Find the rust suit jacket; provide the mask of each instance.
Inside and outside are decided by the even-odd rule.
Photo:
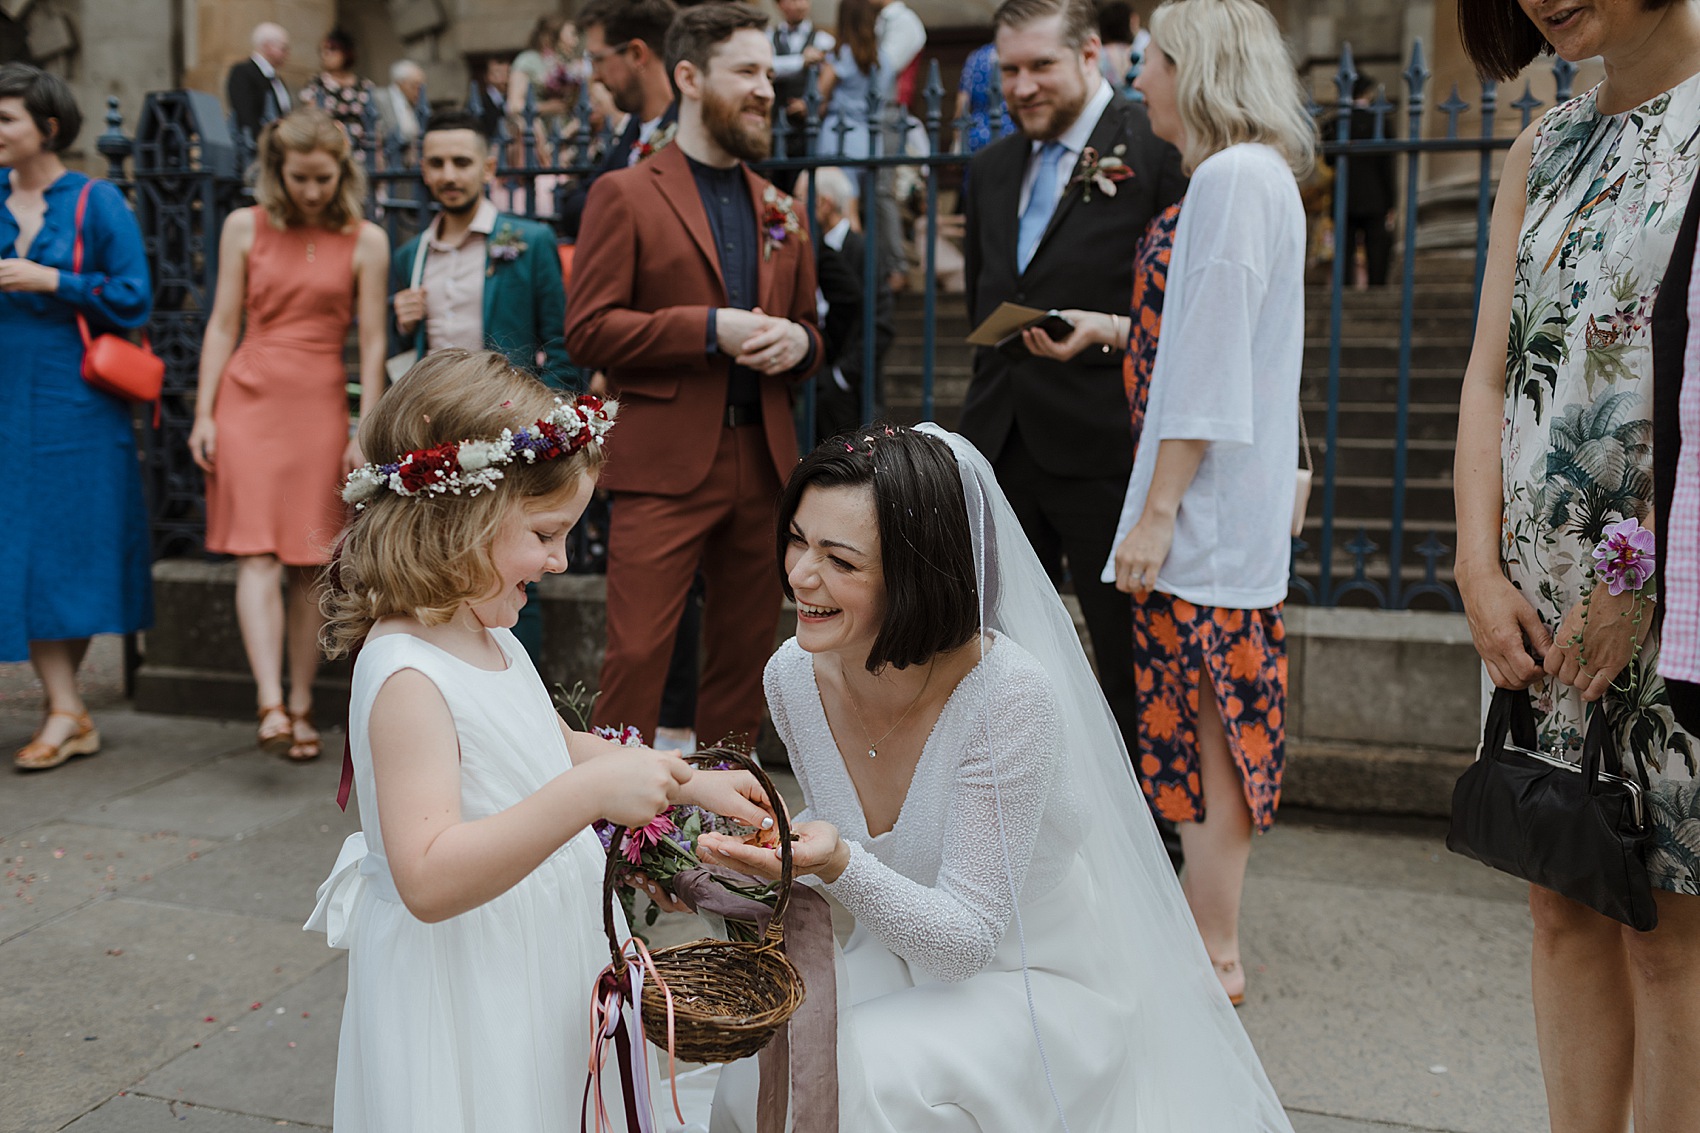
[[[601,175],[590,189],[576,250],[566,313],[566,344],[575,364],[604,371],[620,407],[617,427],[609,434],[601,485],[612,490],[674,496],[687,494],[705,481],[719,443],[732,359],[708,350],[708,312],[729,302],[708,219],[685,155],[675,143],[638,166]],[[809,367],[787,375],[759,375],[766,443],[782,483],[799,460],[792,411],[794,383],[811,376],[826,354],[816,322],[816,279],[811,242],[800,203],[791,203],[802,231],[790,233],[759,260],[757,293],[762,311],[802,323],[815,346]],[[760,230],[768,181],[745,168]]]

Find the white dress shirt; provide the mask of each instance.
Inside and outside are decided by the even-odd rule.
[[[288,90],[269,61],[256,52],[251,58],[271,86],[276,102],[279,116],[286,114],[292,109],[292,102]]]
[[[805,67],[804,52],[810,45],[829,55],[835,46],[835,39],[828,33],[814,28],[811,21],[806,19],[794,28],[781,24],[775,30],[775,52],[773,62],[773,72],[776,78],[784,78],[800,73]]]
[[[1079,158],[1114,95],[1113,89],[1099,77],[1096,89],[1090,96],[1077,119],[1057,140],[1068,152],[1068,159],[1059,163],[1059,169],[1066,175],[1058,177],[1056,185],[1057,201],[1061,198],[1078,165]],[[1029,162],[1023,180],[1018,202],[1017,217],[1024,216],[1040,166],[1036,158],[1044,143],[1035,140],[1031,145]],[[1056,201],[1050,203],[1053,211]]]
[[[403,141],[409,143],[417,140],[420,134],[420,124],[414,107],[400,88],[392,84],[384,88],[384,93],[390,100],[398,131]]]
[[[880,13],[876,20],[875,35],[878,42],[879,65],[893,82],[913,62],[927,42],[926,29],[919,17],[901,0],[893,0]]]

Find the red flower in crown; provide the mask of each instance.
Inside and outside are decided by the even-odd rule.
[[[446,443],[412,454],[397,470],[404,486],[409,492],[418,492],[439,479],[444,478],[458,470],[458,445]]]

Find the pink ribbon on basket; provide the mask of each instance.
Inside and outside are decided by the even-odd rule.
[[[806,996],[797,1011],[758,1054],[759,1082],[757,1108],[757,1133],[784,1133],[789,1096],[795,1098],[799,1129],[807,1128],[810,1133],[837,1133],[839,1123],[836,980],[831,912],[826,900],[813,888],[793,881],[785,922],[784,951],[802,977]],[[759,935],[765,933],[773,911],[768,905],[731,892],[718,882],[717,875],[744,881],[757,881],[708,866],[679,872],[670,882],[674,896],[695,910],[755,924]]]
[[[592,1048],[584,1098],[581,1107],[581,1133],[618,1133],[606,1107],[601,1080],[608,1056],[608,1043],[612,1039],[618,1060],[628,1133],[655,1133],[652,1103],[649,1092],[647,1057],[642,1020],[642,985],[646,971],[661,989],[666,1006],[669,1075],[674,1113],[682,1125],[684,1121],[677,1093],[677,1071],[674,1053],[674,1013],[672,995],[640,937],[631,937],[622,945],[621,953],[634,952],[622,970],[616,973],[613,963],[603,969],[596,982],[591,1006]],[[629,999],[632,1008],[628,1015],[623,1008]],[[593,1114],[594,1126],[588,1124]]]

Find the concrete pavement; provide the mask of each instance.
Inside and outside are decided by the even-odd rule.
[[[357,820],[334,806],[340,735],[327,736],[327,757],[298,767],[254,751],[250,725],[133,713],[115,693],[116,649],[112,640],[98,641],[88,672],[106,751],[41,776],[0,775],[0,1132],[229,1133],[328,1128],[346,960],[301,929],[318,885]],[[1299,1133],[1365,1133],[1410,1130],[1456,1133],[1537,1133],[1547,1127],[1528,996],[1529,925],[1521,885],[1444,851],[1437,823],[1345,824],[1291,813],[1255,846],[1245,903],[1244,941],[1251,986],[1243,1017]],[[27,740],[39,702],[26,666],[0,665],[0,754]]]

